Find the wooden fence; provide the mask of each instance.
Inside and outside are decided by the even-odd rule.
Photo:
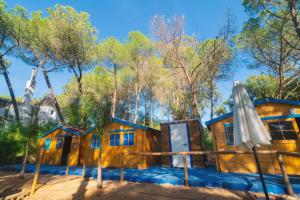
[[[143,152],[139,153],[133,152],[124,153],[120,155],[120,181],[123,182],[124,180],[124,156],[130,155],[149,156],[163,156],[182,155],[183,157],[184,179],[185,186],[189,188],[189,179],[186,156],[189,155],[198,155],[219,154],[253,154],[253,152],[251,151],[193,151],[189,152]],[[294,195],[292,187],[289,180],[289,177],[286,170],[282,157],[282,155],[297,157],[300,157],[300,153],[296,152],[285,152],[273,150],[272,151],[268,150],[265,150],[261,151],[257,151],[258,154],[276,154],[283,178],[284,183],[287,189],[288,194],[290,195]]]

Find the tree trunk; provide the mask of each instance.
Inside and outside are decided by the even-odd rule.
[[[128,120],[131,121],[131,97],[129,93],[128,96]]]
[[[45,66],[41,66],[43,74],[45,79],[50,93],[52,97],[57,111],[61,122],[64,126],[65,122],[65,121],[60,107],[58,103],[53,89],[48,76],[46,71],[44,67]]]
[[[114,76],[114,92],[113,97],[112,112],[112,116],[114,119],[116,110],[117,92],[117,70],[115,64],[114,66],[114,74],[113,72]]]
[[[296,4],[296,0],[288,0],[289,10],[293,24],[297,35],[300,40],[300,22],[299,24],[297,13],[298,13]]]
[[[98,165],[98,167],[97,172],[98,170],[97,181],[97,188],[99,188],[99,189],[103,187],[102,171],[101,155],[101,147],[99,150]]]
[[[28,138],[25,149],[25,154],[23,160],[22,167],[20,172],[20,176],[18,177],[23,178],[24,178],[24,174],[26,169],[26,165],[28,157],[29,143],[29,138]]]
[[[71,66],[70,67],[72,70],[75,76],[77,83],[79,91],[82,96],[83,92],[81,80],[82,76],[82,74],[81,68],[78,63],[78,68],[79,74],[77,74],[75,67]]]
[[[214,96],[213,89],[213,84],[211,79],[210,86],[210,120],[212,120],[214,116],[214,102],[213,104],[214,98],[213,100]]]
[[[5,78],[6,83],[10,93],[11,99],[14,109],[16,121],[19,123],[20,122],[20,118],[19,111],[17,103],[15,96],[10,80],[8,76],[8,73],[6,68],[1,58],[0,62],[1,66],[3,72],[2,72]]]
[[[138,104],[140,96],[140,92],[139,85],[140,84],[136,83],[135,90],[135,105],[134,116],[133,123],[136,123],[138,118]]]

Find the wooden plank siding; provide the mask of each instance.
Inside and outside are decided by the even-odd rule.
[[[39,145],[41,145],[43,144],[45,139],[50,138],[51,138],[50,148],[46,150],[45,149],[45,154],[42,161],[42,164],[53,165],[60,165],[61,163],[62,148],[56,149],[57,138],[60,137],[67,132],[60,129],[58,129],[56,130],[50,134],[44,137],[39,140]],[[80,137],[75,135],[70,134],[72,137],[71,149],[70,154],[70,166],[76,166],[78,161],[79,145]]]
[[[101,149],[95,149],[91,148],[92,136],[98,132],[94,131],[82,136],[73,135],[72,139],[70,155],[70,166],[74,166],[78,165],[78,159],[80,140],[82,141],[82,152],[85,156],[87,166],[96,166],[100,151],[101,151],[102,165],[104,168],[109,167],[120,167],[120,155],[124,153],[135,152],[149,152],[160,151],[160,132],[156,130],[144,128],[144,129],[114,122],[106,126],[101,142]],[[62,136],[66,132],[60,129],[58,129],[38,140],[43,145],[45,138],[51,138],[50,148],[45,151],[45,155],[42,164],[53,165],[61,165],[62,149],[64,148],[56,149],[56,143],[57,137]],[[124,167],[129,168],[146,168],[154,165],[158,165],[161,163],[161,159],[154,156],[152,157],[128,155],[124,157]],[[134,133],[134,145],[130,146],[123,146],[122,143],[125,133]],[[120,146],[110,146],[110,135],[115,133],[120,134]]]
[[[300,137],[299,128],[296,122],[295,118],[284,118],[280,119],[270,118],[276,116],[289,116],[292,109],[295,114],[300,114],[300,106],[294,105],[274,103],[266,103],[255,107],[258,114],[262,119],[267,131],[269,131],[268,122],[287,121],[291,121],[293,125],[298,138],[297,140],[272,140],[272,145],[268,146],[262,146],[256,149],[259,151],[264,150],[272,150],[292,152],[300,152]],[[219,171],[226,172],[253,173],[256,173],[257,171],[253,155],[217,155],[217,168]],[[233,123],[233,118],[234,117],[230,116],[222,120],[216,122],[210,125],[211,131],[212,131],[215,145],[217,151],[238,150],[244,150],[246,148],[227,145],[226,140],[224,125]],[[273,174],[279,174],[281,173],[279,164],[278,163],[276,155],[268,154],[263,155],[259,155],[259,159],[261,163],[263,172]],[[288,174],[295,174],[300,175],[300,158],[290,157],[292,156],[283,155],[283,160]]]

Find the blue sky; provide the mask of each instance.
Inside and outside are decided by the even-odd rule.
[[[8,7],[11,8],[17,5],[23,5],[29,12],[39,10],[45,11],[45,8],[52,7],[56,4],[71,5],[77,10],[88,12],[90,15],[92,23],[97,29],[99,33],[99,40],[102,40],[109,36],[114,36],[121,40],[125,40],[129,31],[139,30],[151,37],[150,22],[153,15],[165,15],[170,17],[176,15],[184,15],[186,22],[186,33],[191,34],[195,34],[202,39],[216,36],[221,27],[224,23],[224,19],[225,13],[229,10],[235,17],[236,29],[241,30],[243,22],[247,21],[247,16],[242,5],[242,0],[216,0],[212,1],[190,0],[55,0],[7,0]],[[13,87],[17,96],[22,96],[26,82],[30,77],[32,68],[21,61],[11,58],[10,59],[12,63],[9,70]],[[231,81],[223,81],[218,83],[219,89],[224,99],[230,95],[232,86],[232,81],[236,79],[240,80],[244,80],[250,75],[257,74],[256,71],[246,69],[242,62],[235,62],[235,66],[231,66],[235,69]],[[63,86],[71,77],[71,73],[64,71],[65,72],[49,73],[50,80],[53,85],[55,92],[59,95],[63,90]],[[37,86],[34,96],[37,97],[47,94],[48,90],[41,73],[39,73],[37,79]],[[5,96],[9,94],[3,77],[0,77],[0,94]],[[208,118],[205,114],[204,118]]]

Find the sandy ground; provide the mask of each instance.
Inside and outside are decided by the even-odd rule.
[[[43,175],[40,175],[39,182],[39,187],[32,199],[58,200],[79,199],[124,200],[130,199],[135,200],[174,200],[178,199],[189,200],[222,200],[250,199],[245,192],[233,191],[215,188],[193,188],[187,189],[182,186],[160,185],[140,183],[133,183],[129,182],[121,183],[114,181],[105,181],[102,189],[97,189],[96,185],[96,181],[92,179],[88,180],[82,180],[81,177],[73,176]],[[0,197],[4,197],[10,194],[30,190],[33,176],[33,174],[26,174],[25,179],[20,179],[16,173],[8,172],[0,172]]]

